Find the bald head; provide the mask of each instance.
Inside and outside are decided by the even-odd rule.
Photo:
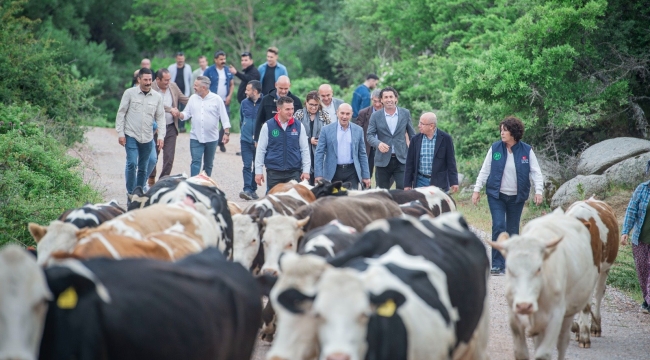
[[[329,107],[332,102],[333,96],[333,92],[332,87],[328,84],[321,84],[318,90],[318,93],[322,103],[326,106],[324,107]]]
[[[421,133],[428,137],[428,138],[432,138],[437,126],[437,116],[432,112],[426,112],[421,115],[418,125],[420,133]]]
[[[282,75],[277,80],[275,85],[278,97],[279,96],[288,96],[288,94],[290,90],[290,80],[288,76],[284,75]]]
[[[339,106],[337,113],[338,120],[340,125],[344,128],[348,128],[350,120],[352,117],[352,113],[353,111],[351,105],[347,104],[348,103],[344,103]]]
[[[426,112],[424,113],[423,113],[420,119],[428,122],[432,122],[433,124],[437,124],[437,116],[432,112]]]

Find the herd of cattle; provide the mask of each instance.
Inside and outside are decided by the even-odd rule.
[[[68,211],[47,226],[29,223],[29,230],[37,244],[34,255],[13,244],[0,249],[0,360],[55,359],[250,359],[257,337],[273,343],[266,358],[277,360],[313,359],[342,360],[487,359],[489,323],[488,282],[490,265],[485,246],[471,230],[449,196],[434,186],[409,190],[348,190],[339,183],[319,182],[315,187],[296,183],[278,184],[268,195],[243,209],[229,201],[213,180],[203,174],[195,177],[173,176],[161,180],[145,193],[137,189],[126,212],[115,203],[88,205]],[[507,257],[506,291],[516,359],[529,359],[525,336],[535,336],[535,359],[550,359],[556,346],[562,360],[573,330],[581,347],[590,347],[590,335],[601,336],[600,306],[605,290],[606,277],[618,251],[618,224],[610,206],[593,198],[530,221],[517,236],[502,235],[493,246]]]

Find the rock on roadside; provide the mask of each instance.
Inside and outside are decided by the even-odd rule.
[[[576,201],[588,198],[593,195],[598,195],[603,193],[607,189],[608,185],[606,176],[602,175],[587,175],[589,176],[578,175],[578,176],[561,185],[551,200],[551,207],[554,208],[561,207],[565,208]]]
[[[615,184],[629,186],[635,186],[644,180],[644,174],[646,165],[650,159],[650,151],[627,159],[607,169],[604,174],[610,184]]]
[[[577,169],[578,175],[600,175],[611,166],[624,160],[642,153],[650,152],[650,141],[636,138],[626,137],[620,137],[606,140],[591,146],[581,153]]]

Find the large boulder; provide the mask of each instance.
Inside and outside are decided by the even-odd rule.
[[[546,158],[538,155],[537,158],[543,177],[544,188],[543,193],[544,199],[551,199],[563,181],[562,165]],[[531,180],[530,200],[534,198],[535,188],[533,181]]]
[[[626,137],[605,140],[590,147],[581,153],[577,169],[578,174],[583,175],[602,174],[611,166],[629,158],[643,153],[650,152],[650,141],[636,138]]]
[[[647,164],[650,159],[650,152],[646,152],[632,157],[612,166],[604,172],[608,182],[611,184],[615,184],[629,186],[636,186],[645,179],[644,172]]]
[[[602,198],[602,193],[607,190],[608,184],[606,176],[602,175],[587,175],[589,176],[578,175],[578,176],[561,185],[552,198],[551,203],[551,208],[563,207],[564,209],[574,202],[580,200],[586,199],[595,194],[598,197]]]

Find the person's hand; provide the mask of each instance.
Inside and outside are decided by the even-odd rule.
[[[541,205],[543,201],[543,198],[541,194],[535,194],[534,201],[537,206]]]
[[[475,206],[476,205],[479,203],[480,197],[480,193],[478,192],[474,192],[472,196],[472,202]]]
[[[173,117],[179,117],[179,113],[180,113],[178,109],[176,108],[171,108],[170,112]]]
[[[158,139],[157,142],[157,149],[160,150],[162,149],[164,144],[164,140],[162,139]]]
[[[389,151],[390,150],[390,146],[382,142],[381,142],[378,147],[378,150],[383,153],[385,153]]]
[[[405,185],[404,190],[412,190],[412,187],[408,187],[406,186]]]
[[[257,142],[254,142],[254,147],[257,148]]]
[[[626,234],[624,235],[622,235],[620,239],[620,244],[624,246],[628,245],[628,240],[629,236]]]
[[[264,181],[264,175],[262,174],[256,174],[255,177],[255,181],[258,186],[261,186]]]
[[[363,184],[364,184],[366,189],[369,189],[371,186],[371,180],[369,179],[362,179]]]
[[[124,137],[120,137],[118,138],[118,142],[121,146],[125,146],[126,142],[126,138]]]
[[[225,105],[228,106],[230,105],[231,99],[231,95],[230,95],[226,97],[225,101]]]
[[[318,144],[318,138],[312,137],[311,140],[311,144],[315,146],[319,145]]]
[[[237,70],[236,69],[233,65],[229,65],[229,69],[230,73],[234,74],[233,75],[237,74]]]
[[[452,185],[450,188],[450,189],[449,193],[453,193],[451,194],[458,192],[459,188],[459,185]]]
[[[224,133],[223,138],[222,136],[222,141],[224,145],[227,144],[228,144],[229,140],[229,135],[231,134]]]
[[[322,179],[324,178],[322,177],[315,177],[314,181],[317,182],[321,180]]]
[[[308,181],[310,178],[310,174],[308,173],[302,173],[300,178],[302,182],[303,181]]]

